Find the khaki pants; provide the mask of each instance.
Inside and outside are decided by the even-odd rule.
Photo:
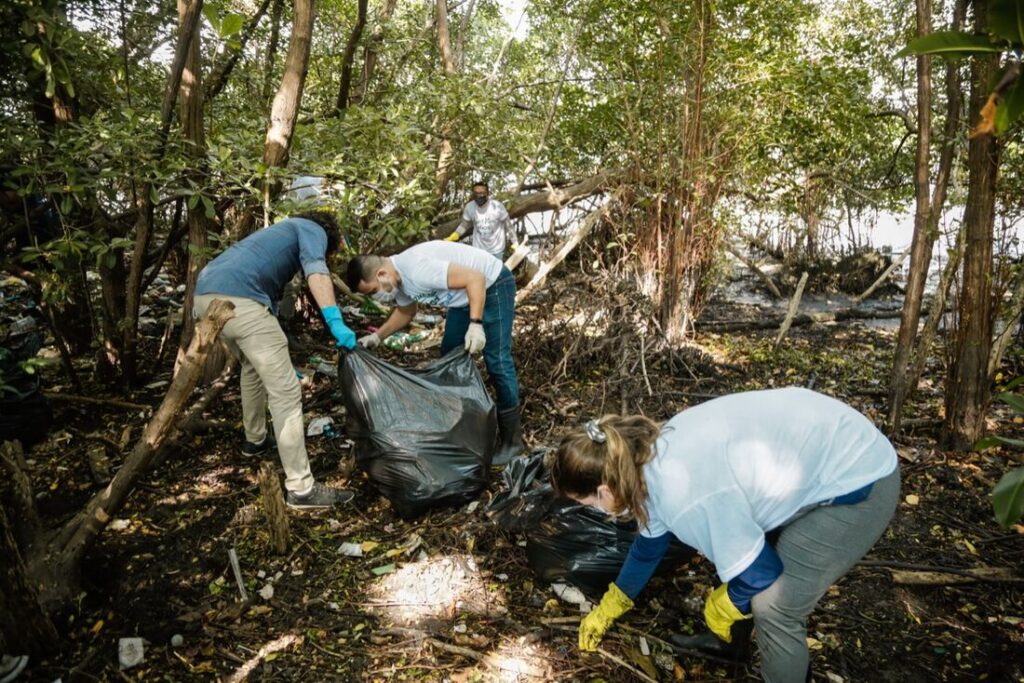
[[[229,301],[235,305],[235,316],[224,326],[221,338],[240,363],[243,422],[246,439],[253,443],[261,443],[267,434],[266,415],[268,403],[274,426],[278,452],[286,477],[285,484],[288,491],[306,491],[314,483],[305,446],[301,388],[289,356],[287,339],[277,320],[263,304],[251,299],[213,294],[195,296],[194,310],[197,317],[204,315],[214,298]]]

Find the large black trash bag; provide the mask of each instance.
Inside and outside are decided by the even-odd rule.
[[[26,449],[45,438],[52,423],[52,412],[48,401],[42,392],[38,375],[26,373],[20,363],[35,356],[42,345],[42,338],[36,333],[6,339],[0,347],[0,441],[18,440]]]
[[[497,426],[496,409],[473,359],[461,348],[419,368],[405,369],[392,366],[360,348],[346,354],[340,362],[339,375],[348,417],[348,434],[356,442],[355,460],[403,518],[413,517],[435,507],[460,505],[477,497],[487,484],[491,461],[496,444]]]
[[[637,532],[636,521],[615,521],[603,512],[570,500],[555,497],[549,480],[544,461],[546,453],[538,450],[526,458],[516,459],[503,473],[504,490],[495,496],[487,508],[492,520],[506,530],[524,532],[527,540],[526,551],[529,565],[540,579],[547,582],[561,581],[573,584],[593,599],[598,599],[617,576]],[[693,557],[696,551],[674,539],[657,571],[669,571]]]

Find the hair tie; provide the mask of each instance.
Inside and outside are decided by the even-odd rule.
[[[607,440],[607,436],[600,427],[597,419],[592,419],[586,423],[584,427],[586,435],[595,443],[604,444]]]

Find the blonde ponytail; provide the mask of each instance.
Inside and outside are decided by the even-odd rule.
[[[578,429],[564,437],[550,462],[552,484],[557,494],[575,498],[584,498],[594,494],[602,483],[607,485],[615,495],[616,509],[612,512],[619,513],[628,509],[643,528],[649,519],[645,505],[647,490],[642,468],[653,456],[652,447],[659,433],[659,426],[648,418],[638,415],[629,416],[605,415],[596,422],[605,437],[604,442],[595,441],[584,429]]]

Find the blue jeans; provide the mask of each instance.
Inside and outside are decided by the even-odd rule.
[[[490,380],[494,385],[496,393],[496,406],[500,410],[517,407],[519,403],[519,390],[516,370],[512,354],[512,333],[516,290],[514,277],[508,269],[503,267],[500,276],[487,290],[483,318],[483,326],[487,341],[483,353]],[[448,309],[445,329],[440,351],[442,356],[462,345],[469,325],[469,306]]]

